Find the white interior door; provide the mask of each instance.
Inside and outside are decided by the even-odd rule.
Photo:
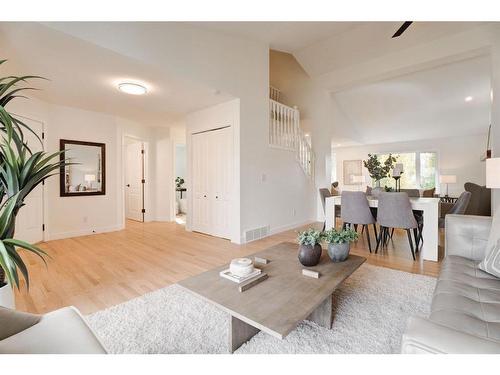
[[[142,142],[137,142],[126,145],[126,155],[125,178],[126,182],[125,193],[125,206],[126,218],[142,222],[144,221],[143,202],[143,189],[144,169],[143,146]]]
[[[232,136],[230,127],[211,132],[213,149],[212,152],[213,157],[212,178],[211,186],[213,187],[211,194],[213,215],[212,215],[214,235],[224,238],[230,238],[231,222],[230,218],[231,202],[232,168]]]
[[[192,139],[193,171],[193,181],[192,185],[193,193],[193,204],[192,223],[194,230],[205,233],[211,233],[209,213],[210,212],[208,194],[209,185],[208,178],[209,174],[207,170],[210,164],[209,160],[207,160],[209,153],[209,145],[208,138],[205,133],[200,134],[195,134]]]
[[[43,185],[40,184],[28,195],[24,202],[26,204],[20,210],[16,220],[16,227],[15,238],[31,243],[36,243],[44,240],[43,235],[44,214],[43,207]],[[22,130],[26,141],[32,152],[35,152],[43,150],[43,146],[34,134],[26,130]],[[23,122],[31,128],[41,139],[43,131],[43,123],[33,120],[24,118],[20,118]]]
[[[231,220],[230,222],[231,202],[232,170],[232,137],[230,127],[196,134],[192,138],[192,175],[193,203],[192,222],[193,230],[224,238],[230,238]]]

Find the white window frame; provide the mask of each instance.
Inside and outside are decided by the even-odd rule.
[[[394,155],[411,153],[415,153],[415,158],[416,178],[418,187],[414,187],[420,190],[424,189],[421,186],[421,175],[420,164],[421,166],[420,158],[420,154],[425,153],[432,153],[436,154],[436,165],[435,184],[436,194],[440,194],[439,174],[439,170],[440,156],[438,151],[430,150],[423,150],[421,151],[401,151],[395,152],[387,151],[381,151],[374,154],[378,156],[390,154]]]

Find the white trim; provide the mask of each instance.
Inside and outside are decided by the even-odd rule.
[[[155,221],[170,222],[173,220],[170,220],[170,216],[160,215],[161,216],[157,216]]]
[[[268,235],[251,241],[245,241],[244,232],[245,234],[246,230],[242,233],[241,240],[240,244],[244,244],[256,241],[270,236],[302,227],[302,226],[311,225],[318,222],[312,219],[311,219],[309,220],[303,221],[272,228],[271,230],[270,228]]]
[[[112,232],[122,230],[125,228],[124,225],[116,225],[114,226],[106,227],[94,229],[88,229],[72,231],[64,232],[53,233],[47,232],[46,238],[47,237],[46,241],[62,239],[76,237],[91,235],[102,233]]]
[[[42,184],[42,213],[43,221],[42,225],[44,225],[45,230],[42,230],[42,242],[48,241],[48,224],[49,220],[48,215],[48,207],[49,209],[48,200],[48,196],[46,186],[46,184]],[[20,115],[16,113],[11,113],[12,115],[35,122],[41,124],[42,134],[39,135],[41,139],[42,143],[42,151],[47,152],[46,142],[48,138],[47,135],[47,129],[46,125],[43,121],[26,116]],[[59,174],[51,177],[52,178],[60,178]],[[59,186],[59,183],[56,185]]]
[[[408,151],[388,152],[378,152],[373,154],[377,156],[391,154],[394,156],[398,154],[415,154],[415,164],[416,178],[416,182],[418,186],[411,188],[413,189],[426,190],[421,185],[422,180],[421,179],[421,166],[420,155],[426,153],[432,153],[436,154],[436,164],[435,171],[436,169],[435,178],[435,193],[439,194],[441,189],[440,188],[441,186],[439,182],[440,168],[439,170],[440,159],[440,155],[438,151],[434,150],[427,150],[417,151],[412,150]]]
[[[295,229],[299,227],[307,225],[316,223],[317,221],[310,219],[311,220],[307,220],[290,224],[284,225],[277,227],[271,228],[268,235],[272,235]]]

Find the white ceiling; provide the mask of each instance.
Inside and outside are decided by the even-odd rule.
[[[310,44],[298,51],[294,51],[294,55],[309,75],[315,77],[339,69],[370,60],[376,59],[389,54],[400,51],[441,38],[451,34],[455,34],[484,25],[484,23],[470,22],[415,22],[398,38],[391,37],[403,22],[364,22],[357,24],[347,32],[336,34]]]
[[[42,75],[52,81],[38,84],[43,90],[33,94],[50,102],[118,115],[152,126],[164,126],[189,112],[231,99],[230,95],[187,80],[190,76],[188,69],[173,76],[166,67],[148,56],[148,52],[160,50],[162,58],[172,60],[183,68],[182,60],[177,62],[174,49],[158,44],[163,38],[176,42],[176,33],[167,24],[129,23],[98,25],[91,23],[41,25],[36,23],[0,23],[0,49],[10,60],[3,72],[19,74],[25,73]],[[487,58],[477,58],[423,71],[422,67],[414,64],[419,71],[387,80],[376,82],[338,91],[334,96],[338,106],[350,120],[352,127],[351,135],[341,134],[358,142],[368,143],[389,142],[393,140],[433,138],[451,132],[441,128],[452,124],[451,134],[468,134],[482,132],[489,122],[489,67]],[[326,73],[337,72],[335,78],[346,76],[346,70],[356,65],[361,68],[350,72],[353,77],[374,69],[375,63],[385,68],[400,57],[410,60],[420,53],[432,59],[446,46],[453,44],[454,49],[444,53],[455,53],[466,44],[462,33],[480,28],[482,24],[449,22],[443,23],[415,22],[399,39],[390,39],[391,34],[399,27],[400,22],[256,22],[202,23],[183,23],[182,27],[203,29],[261,41],[276,49],[292,52],[310,76],[328,89]],[[119,80],[134,80],[146,82],[151,92],[141,97],[124,95],[115,88]],[[470,32],[471,47],[477,47],[484,34]],[[463,97],[473,94],[475,101],[464,104]],[[426,49],[422,48],[436,38],[439,42]],[[122,37],[124,27],[130,39]],[[149,58],[136,59],[141,53]],[[451,34],[456,39],[448,43]]]
[[[186,80],[170,75],[165,71],[74,37],[37,23],[0,23],[0,48],[3,57],[9,60],[7,64],[2,65],[2,74],[35,74],[49,79],[50,81],[37,81],[36,85],[41,91],[33,92],[33,96],[53,103],[81,108],[121,116],[149,126],[167,126],[189,112],[229,100],[231,96]],[[126,95],[116,89],[119,81],[129,81],[144,82],[149,90],[148,94],[143,96]]]
[[[446,137],[486,133],[489,125],[490,101],[490,58],[486,56],[467,60],[363,86],[332,94],[333,99],[348,121],[347,127],[352,135],[351,139],[345,139],[346,129],[341,132],[343,139],[334,141],[343,145],[356,143],[371,144]],[[464,102],[467,96],[473,96],[472,102]]]
[[[236,35],[263,42],[269,45],[271,49],[292,53],[305,47],[330,37],[335,36],[350,30],[355,27],[364,24],[361,22],[188,22],[187,24],[197,27],[204,28],[208,30],[221,32],[232,35]]]

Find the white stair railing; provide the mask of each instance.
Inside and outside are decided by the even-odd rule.
[[[312,180],[314,180],[314,172],[315,156],[307,137],[306,138],[300,127],[300,114],[298,109],[287,106],[273,99],[269,99],[269,106],[270,117],[269,128],[269,143],[270,147],[282,149],[296,152],[296,159],[306,175]]]
[[[299,129],[299,113],[297,109],[285,105],[274,100],[270,99],[270,115],[269,138],[269,146],[289,150],[296,150],[296,141]]]
[[[315,156],[311,146],[307,138],[304,134],[300,128],[299,133],[297,138],[298,142],[297,153],[297,160],[301,166],[305,174],[312,180],[314,180],[315,160]]]
[[[269,95],[270,99],[275,100],[273,101],[279,102],[280,98],[280,90],[272,86],[269,86]]]

